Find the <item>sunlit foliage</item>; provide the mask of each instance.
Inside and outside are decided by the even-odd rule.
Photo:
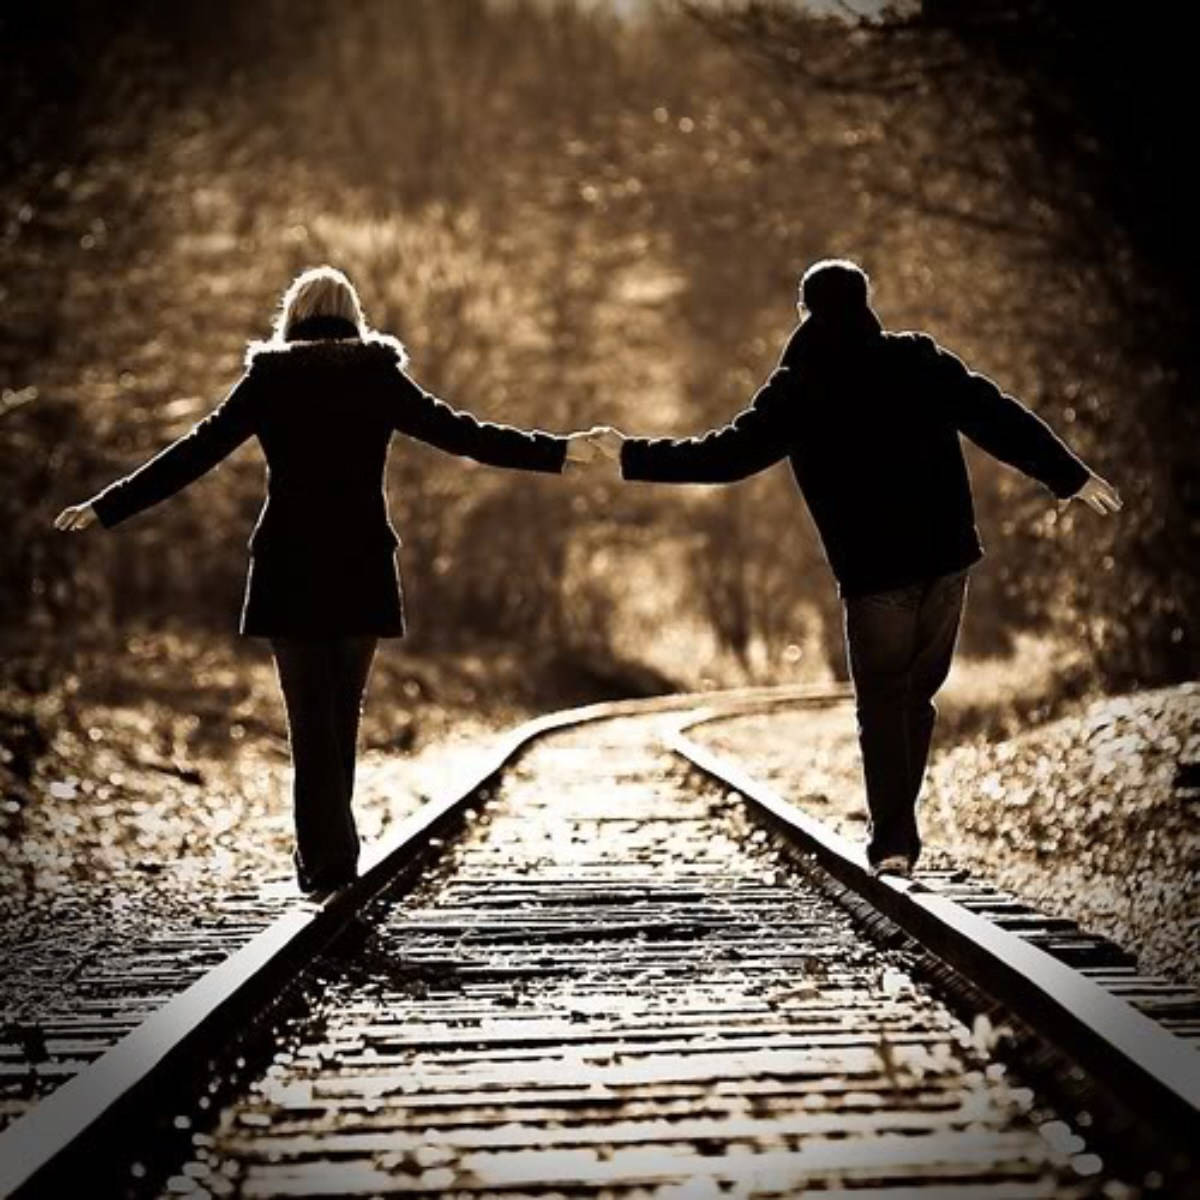
[[[1182,368],[1137,323],[1156,319],[1137,268],[1138,239],[1109,195],[1079,193],[1022,107],[1036,83],[987,43],[948,26],[887,31],[760,5],[744,20],[645,5],[625,19],[608,6],[442,0],[91,5],[65,2],[0,17],[11,84],[0,112],[7,130],[0,177],[5,328],[0,358],[1,620],[14,640],[39,634],[61,651],[149,625],[231,628],[240,594],[244,543],[261,491],[261,465],[250,449],[161,509],[113,535],[67,541],[50,531],[51,517],[187,428],[236,379],[245,340],[266,333],[275,298],[298,267],[331,260],[356,279],[373,322],[407,342],[421,384],[486,417],[562,430],[609,420],[631,431],[687,432],[728,418],[768,373],[794,318],[795,277],[812,258],[838,252],[866,264],[886,323],[926,328],[1041,411],[1124,493],[1129,505],[1118,523],[1057,510],[1037,486],[983,460],[975,465],[989,559],[977,574],[965,648],[1001,652],[1021,629],[1042,629],[1089,652],[1075,686],[1168,680],[1194,673],[1191,589],[1171,444],[1182,445]],[[782,468],[727,492],[528,478],[479,469],[405,443],[393,454],[391,492],[418,651],[460,650],[497,641],[526,649],[537,667],[639,686],[820,670],[839,663],[835,597],[810,529]],[[980,63],[970,87],[944,64]]]

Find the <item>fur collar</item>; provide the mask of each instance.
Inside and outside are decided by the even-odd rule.
[[[250,342],[245,353],[245,364],[248,368],[258,361],[277,363],[300,360],[308,356],[328,359],[343,358],[349,361],[362,355],[365,351],[377,354],[382,353],[394,359],[402,369],[408,364],[408,355],[402,342],[389,335],[369,330],[362,336],[313,338],[288,341],[273,339]]]

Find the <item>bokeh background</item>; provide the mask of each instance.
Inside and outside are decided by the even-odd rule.
[[[263,467],[252,445],[182,495],[111,533],[58,536],[51,520],[189,428],[237,379],[246,341],[266,334],[279,293],[299,268],[330,261],[356,280],[372,323],[405,341],[421,385],[486,418],[562,431],[606,421],[631,432],[686,433],[729,419],[770,371],[794,321],[796,278],[815,257],[849,255],[868,268],[885,324],[925,329],[1044,415],[1126,500],[1119,520],[1056,505],[1037,485],[971,452],[986,559],[977,571],[944,736],[997,739],[1112,696],[1197,678],[1197,189],[1189,157],[1193,72],[1176,5],[1072,0],[930,0],[906,5],[525,0],[124,0],[50,0],[0,11],[5,84],[0,96],[0,731],[6,889],[13,904],[171,857],[203,863],[238,839],[233,807],[247,802],[286,829],[283,720],[263,645],[233,636]],[[627,486],[595,477],[537,478],[487,470],[405,441],[394,446],[389,485],[413,632],[381,655],[372,686],[365,745],[389,755],[562,703],[664,690],[843,675],[835,590],[785,467],[728,489]],[[1173,737],[1164,804],[1194,839],[1194,695],[1166,733],[1150,721],[1143,743]]]
[[[281,289],[302,266],[335,262],[359,284],[372,322],[406,341],[422,385],[489,418],[564,430],[604,420],[634,432],[688,432],[728,419],[768,374],[792,325],[797,275],[816,257],[846,253],[867,266],[887,325],[926,329],[1041,412],[1127,499],[1119,522],[1057,509],[1040,489],[980,456],[973,462],[989,559],[977,574],[965,651],[1004,654],[1022,632],[1042,634],[1104,688],[1172,681],[1196,673],[1195,452],[1195,193],[1180,132],[1188,75],[1167,14],[1107,4],[928,3],[923,22],[854,23],[796,3],[735,8],[437,0],[94,5],[59,2],[7,12],[3,171],[2,617],[5,628],[48,658],[100,645],[119,647],[135,628],[227,634],[238,611],[245,539],[263,487],[256,449],[117,536],[64,540],[49,527],[58,505],[85,497],[203,416],[237,376],[246,339],[264,334]],[[834,597],[812,533],[783,468],[730,491],[536,480],[474,468],[408,444],[395,453],[390,492],[411,599],[414,655],[519,649],[527,670],[551,687],[585,687],[597,672],[626,692],[648,668],[679,684],[841,667]]]

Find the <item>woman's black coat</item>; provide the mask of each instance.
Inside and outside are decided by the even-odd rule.
[[[391,436],[398,431],[449,452],[495,466],[546,472],[562,471],[567,439],[479,421],[423,391],[403,372],[404,349],[392,339],[375,335],[263,344],[251,350],[247,370],[220,406],[190,431],[138,470],[108,487],[91,502],[101,523],[109,527],[177,492],[214,466],[252,435],[259,437],[268,465],[267,497],[249,542],[252,556],[240,631],[247,635],[317,637],[344,635],[401,636],[404,630],[403,604],[395,564],[397,538],[388,518],[383,478]]]

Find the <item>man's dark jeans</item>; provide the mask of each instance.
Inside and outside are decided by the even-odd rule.
[[[867,855],[872,864],[889,855],[903,855],[916,862],[921,846],[916,817],[916,805],[927,761],[936,714],[933,698],[949,672],[966,593],[966,570],[895,590],[848,598],[844,604],[848,657],[855,690],[861,751],[871,824]]]
[[[357,735],[363,696],[377,642],[374,637],[305,638],[271,638],[271,643],[287,711],[294,770],[293,794],[296,837],[296,864],[302,888],[345,882],[355,874],[359,841],[351,807],[354,783]]]

